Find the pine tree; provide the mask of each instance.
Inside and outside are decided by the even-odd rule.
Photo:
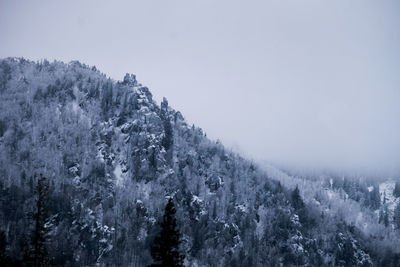
[[[161,230],[160,234],[156,237],[152,246],[151,247],[151,253],[152,257],[156,263],[149,266],[179,267],[183,266],[183,262],[184,256],[180,254],[179,250],[180,240],[180,234],[177,225],[175,216],[176,210],[173,203],[172,199],[170,198],[165,208],[162,224],[161,222]]]
[[[384,222],[385,227],[388,227],[389,225],[389,213],[388,208],[389,207],[385,206],[384,211],[383,224]]]
[[[393,217],[395,227],[398,229],[400,229],[400,203],[398,203],[394,211],[394,219]]]
[[[381,207],[379,211],[379,223],[382,224],[383,223],[384,213],[383,207]]]
[[[393,191],[393,194],[396,198],[400,197],[400,182],[397,181],[395,184],[395,187]]]
[[[217,217],[217,206],[216,201],[214,201],[213,206],[212,215],[212,219],[214,219],[214,221]]]
[[[161,112],[160,116],[162,120],[164,128],[164,136],[162,140],[162,144],[166,151],[167,149],[167,151],[172,147],[173,143],[173,131],[171,123],[168,116],[168,102],[166,98],[164,97],[162,102],[161,105]]]
[[[300,192],[298,186],[295,186],[297,187],[293,190],[291,195],[292,205],[295,211],[299,217],[300,222],[305,226],[309,223],[308,219],[307,210],[304,202],[302,198],[301,197]]]
[[[335,262],[336,260],[336,265],[341,266],[355,266],[356,262],[354,257],[355,251],[353,247],[353,245],[350,239],[351,238],[346,238],[342,244],[342,246],[337,252]]]
[[[1,231],[0,234],[0,266],[5,266],[7,262],[6,249],[7,245],[7,241],[6,236],[4,231]]]
[[[381,203],[379,191],[379,187],[378,186],[374,186],[372,191],[370,193],[370,207],[376,210],[377,209],[380,207]]]
[[[299,210],[304,208],[305,206],[305,205],[300,195],[300,192],[298,186],[296,186],[296,187],[293,191],[291,196],[292,200],[292,204],[295,210]]]
[[[49,257],[47,248],[48,234],[48,230],[46,226],[47,214],[47,205],[49,190],[49,185],[46,178],[41,175],[37,182],[36,191],[37,196],[36,205],[36,211],[33,217],[34,219],[34,229],[31,241],[31,245],[28,257],[25,261],[35,267],[46,266],[50,265]]]

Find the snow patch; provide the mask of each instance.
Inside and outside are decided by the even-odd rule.
[[[122,186],[124,181],[122,170],[122,168],[120,164],[117,164],[113,172],[116,178],[116,185],[118,186]]]
[[[236,208],[242,212],[245,213],[247,210],[246,206],[244,205],[237,205]]]
[[[395,181],[386,181],[386,182],[379,184],[379,191],[381,198],[381,203],[387,205],[388,209],[390,213],[390,217],[392,217],[394,213],[394,210],[396,206],[400,200],[400,198],[396,198],[393,194],[393,193],[395,186]]]
[[[195,195],[192,195],[192,199],[191,203],[193,204],[194,202],[198,203],[202,203],[204,201],[202,199]]]

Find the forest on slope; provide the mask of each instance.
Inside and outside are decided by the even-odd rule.
[[[350,210],[333,209],[333,201],[322,194],[304,197],[305,193],[300,183],[298,188],[295,179],[283,185],[274,173],[266,171],[216,142],[209,140],[201,129],[187,123],[181,113],[171,108],[165,97],[159,106],[153,99],[151,92],[137,81],[135,75],[127,74],[122,81],[114,81],[96,69],[75,61],[68,64],[48,61],[33,62],[20,58],[8,58],[0,61],[0,258],[2,265],[30,266],[33,235],[38,216],[38,200],[43,200],[41,219],[47,264],[59,266],[145,266],[153,263],[150,248],[159,232],[165,205],[171,197],[176,208],[177,225],[181,235],[180,248],[186,266],[400,266],[398,230],[381,227],[370,233],[348,218]],[[46,197],[40,199],[41,177],[46,181]],[[340,207],[348,207],[347,202]]]

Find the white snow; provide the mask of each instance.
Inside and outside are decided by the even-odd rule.
[[[247,210],[247,209],[245,205],[237,205],[236,208],[240,210],[242,212],[246,212]]]
[[[124,181],[123,176],[122,169],[120,164],[117,164],[113,172],[116,178],[116,185],[118,186],[122,186]]]
[[[80,176],[75,176],[73,179],[74,184],[76,185],[80,185],[81,179],[80,181]]]
[[[80,111],[80,108],[76,100],[72,102],[72,109],[75,113],[79,113],[77,112]]]
[[[373,186],[370,186],[367,188],[369,192],[372,192],[374,188]]]
[[[390,213],[390,216],[393,216],[394,210],[398,202],[400,202],[400,198],[396,198],[393,194],[393,191],[395,187],[395,182],[393,181],[387,181],[385,182],[380,184],[379,186],[379,190],[382,204],[385,202],[387,206]]]
[[[296,214],[294,214],[291,219],[291,220],[294,224],[295,225],[299,226],[300,225],[299,216]]]
[[[141,182],[136,185],[137,191],[138,192],[140,192],[140,198],[144,200],[148,200],[150,195],[151,189],[151,183],[150,183]]]
[[[79,164],[75,164],[75,165],[69,168],[68,171],[72,174],[77,174],[79,170],[78,168],[81,166]]]
[[[145,229],[144,228],[140,228],[139,235],[138,234],[137,238],[139,241],[141,240],[143,240],[147,237],[147,233]]]
[[[202,199],[195,195],[193,195],[192,198],[192,202],[190,203],[198,202],[196,203],[201,203],[204,201]]]
[[[105,148],[104,149],[105,144],[100,144],[100,146],[98,146],[98,150],[97,157],[101,162],[104,162],[104,157],[103,152]]]
[[[125,123],[120,127],[121,131],[127,131],[131,126],[132,125],[134,124],[129,122],[128,122],[126,123]]]
[[[219,175],[218,177],[218,182],[220,185],[224,184],[222,179]]]

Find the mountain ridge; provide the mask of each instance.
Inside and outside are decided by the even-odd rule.
[[[1,97],[0,120],[1,228],[6,237],[8,259],[21,263],[33,219],[22,215],[32,212],[35,195],[34,185],[40,172],[49,179],[50,189],[47,216],[51,229],[48,241],[49,255],[58,266],[89,266],[95,264],[106,266],[144,266],[152,263],[149,247],[159,229],[157,224],[167,196],[173,196],[177,209],[177,218],[182,236],[182,250],[185,255],[185,264],[189,266],[273,266],[278,265],[371,266],[389,262],[396,264],[396,250],[388,256],[384,254],[385,245],[377,248],[370,244],[371,238],[335,214],[325,213],[314,203],[308,201],[304,204],[303,198],[294,190],[285,188],[279,181],[274,181],[254,163],[227,149],[218,141],[210,141],[200,128],[188,125],[180,112],[172,109],[165,97],[158,106],[149,89],[138,82],[134,74],[126,74],[122,81],[114,81],[96,69],[75,61],[67,64],[57,61],[32,62],[21,58],[0,59],[0,93]]]

